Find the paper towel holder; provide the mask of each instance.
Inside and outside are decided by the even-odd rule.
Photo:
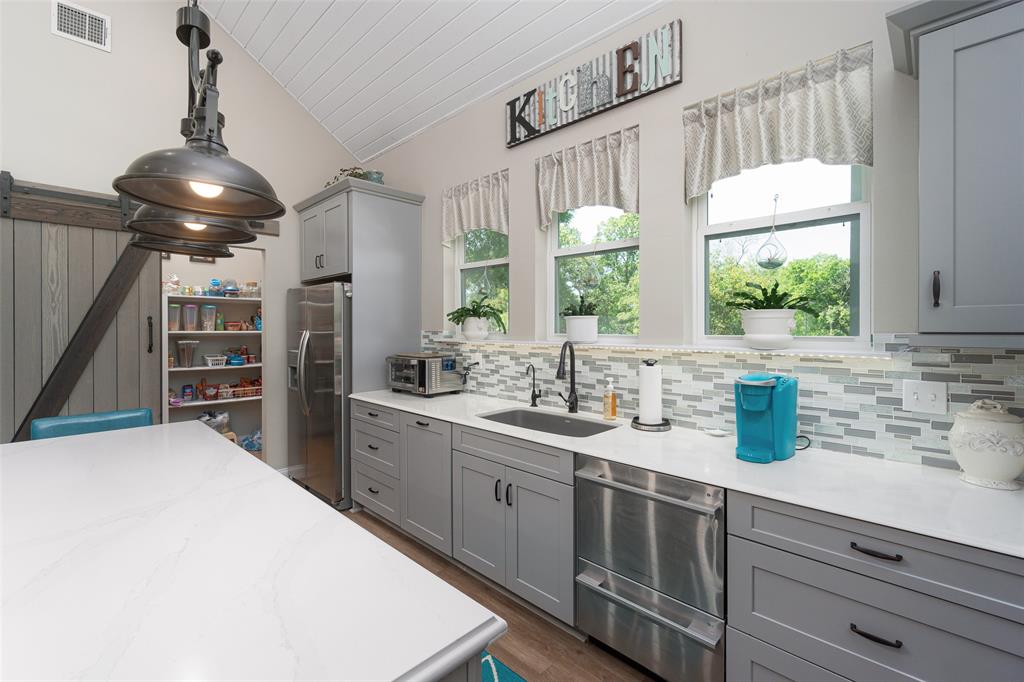
[[[659,424],[644,424],[639,422],[639,416],[634,416],[630,423],[631,427],[638,430],[646,432],[665,432],[671,430],[671,424],[667,419],[663,419]]]

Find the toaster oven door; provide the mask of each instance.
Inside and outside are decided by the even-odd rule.
[[[425,363],[412,360],[397,359],[389,361],[389,387],[395,389],[420,393],[425,384]]]

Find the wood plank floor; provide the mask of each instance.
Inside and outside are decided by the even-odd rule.
[[[573,680],[632,681],[653,679],[632,664],[594,644],[581,641],[537,615],[496,589],[483,579],[434,553],[389,524],[366,512],[347,512],[350,519],[503,618],[508,624],[508,631],[489,648],[494,655],[529,682],[564,682]]]

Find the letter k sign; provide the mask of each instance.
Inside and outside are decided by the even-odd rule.
[[[507,116],[508,126],[507,145],[514,145],[520,141],[519,131],[520,125],[524,132],[523,139],[536,135],[540,132],[524,114],[538,91],[532,90],[522,96],[507,103]]]

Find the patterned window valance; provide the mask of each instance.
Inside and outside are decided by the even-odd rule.
[[[443,190],[442,195],[442,227],[443,243],[448,244],[458,237],[476,229],[487,228],[505,234],[509,232],[508,189],[508,168]]]
[[[714,181],[763,165],[790,162],[813,158],[828,164],[873,164],[872,87],[872,44],[868,43],[849,50],[843,50],[798,69],[758,83],[687,107],[683,112],[686,201],[708,191]]]
[[[628,212],[639,212],[639,126],[634,126],[536,159],[536,167],[540,228],[546,231],[552,219],[552,214],[581,206],[602,205],[617,207]]]

